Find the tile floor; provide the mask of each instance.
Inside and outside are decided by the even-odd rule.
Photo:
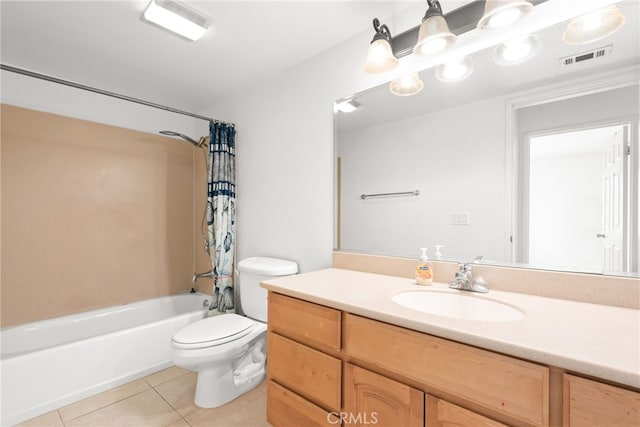
[[[266,420],[266,386],[264,382],[254,389],[222,407],[211,409],[198,408],[193,402],[196,379],[196,373],[175,366],[47,413],[17,425],[21,427],[38,427],[87,426],[104,427],[115,426],[148,427],[159,426],[182,427],[197,426],[226,427],[268,427]]]

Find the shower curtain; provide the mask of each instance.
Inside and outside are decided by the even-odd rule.
[[[208,191],[207,218],[211,262],[214,275],[213,292],[213,298],[209,308],[209,316],[224,313],[235,312],[233,284],[235,233],[235,126],[222,123],[210,122],[210,137],[208,163]]]

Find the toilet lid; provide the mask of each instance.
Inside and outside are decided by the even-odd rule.
[[[183,328],[174,334],[172,341],[182,347],[197,348],[216,346],[228,342],[236,340],[250,333],[256,323],[252,319],[235,314],[224,314],[197,321]]]

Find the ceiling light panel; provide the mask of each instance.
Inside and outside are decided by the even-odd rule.
[[[146,20],[163,27],[192,41],[198,40],[208,30],[208,17],[183,3],[173,0],[152,0],[147,7],[143,15]]]

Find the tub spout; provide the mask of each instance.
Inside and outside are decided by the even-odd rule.
[[[200,273],[196,273],[194,272],[192,279],[192,287],[190,293],[194,293],[196,292],[195,288],[195,284],[198,279],[202,277],[213,277],[213,269],[206,272]]]
[[[209,278],[213,277],[213,270],[209,270],[209,271],[202,273],[195,273],[193,274],[192,283],[193,284],[195,285],[196,282],[199,278],[204,277],[209,277]]]

